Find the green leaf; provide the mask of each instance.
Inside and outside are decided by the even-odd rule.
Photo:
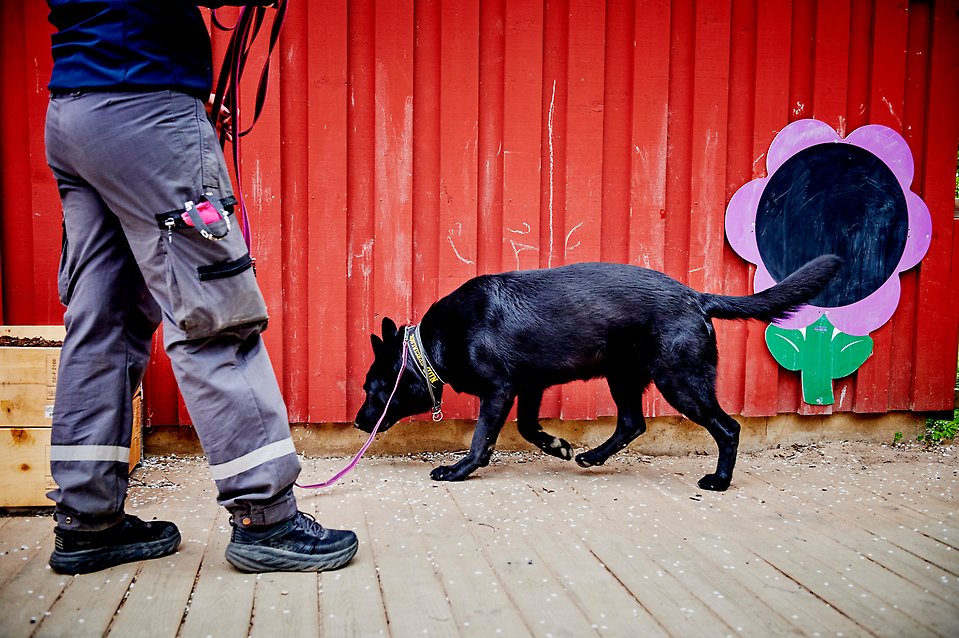
[[[767,328],[765,335],[767,346],[774,359],[783,367],[792,371],[799,371],[802,366],[802,352],[805,339],[802,332],[798,330],[786,330],[771,324]]]
[[[872,354],[874,341],[868,336],[857,336],[837,331],[832,342],[832,377],[838,379],[849,375],[856,371]]]

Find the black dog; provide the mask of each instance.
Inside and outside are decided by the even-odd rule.
[[[782,318],[817,295],[829,283],[842,263],[832,255],[814,259],[772,288],[750,296],[736,297],[700,293],[657,271],[613,263],[583,263],[550,269],[477,276],[431,306],[419,325],[398,330],[392,319],[383,319],[383,338],[372,335],[374,359],[363,386],[367,397],[356,418],[356,427],[371,432],[400,377],[381,426],[384,431],[403,418],[432,409],[437,418],[443,384],[480,398],[480,409],[469,453],[454,465],[435,467],[430,476],[436,480],[463,480],[477,468],[488,465],[495,442],[514,402],[518,398],[517,428],[524,438],[548,454],[569,460],[573,454],[570,444],[543,431],[537,419],[544,389],[575,380],[605,377],[619,413],[613,436],[596,448],[575,456],[581,467],[600,465],[646,430],[640,398],[651,381],[675,409],[707,429],[719,447],[717,470],[698,481],[702,489],[724,490],[729,486],[736,460],[740,425],[720,408],[715,392],[717,346],[711,319],[759,319],[766,321]],[[404,346],[407,350],[406,366],[400,371]]]

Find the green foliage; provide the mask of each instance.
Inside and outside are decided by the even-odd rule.
[[[953,440],[959,431],[959,409],[954,409],[953,420],[927,419],[926,428],[926,432],[917,437],[918,441],[927,443],[929,445],[940,445],[947,441]]]
[[[934,419],[927,419],[926,424],[926,432],[917,436],[917,441],[924,442],[929,445],[940,445],[947,441],[953,440],[959,432],[959,406],[954,409],[952,420]],[[957,363],[957,369],[955,387],[959,392],[959,363]]]
[[[894,442],[893,440],[894,445],[899,443],[902,439],[904,434],[900,431],[896,431],[894,435]]]

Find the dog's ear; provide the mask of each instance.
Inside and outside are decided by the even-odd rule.
[[[383,340],[378,336],[374,334],[369,335],[371,339],[371,343],[374,355],[374,358],[378,358],[386,353],[387,349]]]
[[[396,325],[393,320],[388,317],[384,317],[382,321],[382,332],[384,341],[389,341],[396,336],[398,330]]]

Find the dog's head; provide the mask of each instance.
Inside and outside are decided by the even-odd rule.
[[[365,392],[365,401],[359,410],[355,420],[356,427],[366,432],[371,432],[382,415],[384,417],[379,430],[385,431],[403,418],[428,411],[433,407],[424,379],[414,370],[407,356],[407,364],[403,366],[404,333],[390,318],[384,318],[382,324],[382,337],[371,335],[374,360],[367,374],[363,388]],[[389,399],[398,378],[399,384],[391,401]]]

